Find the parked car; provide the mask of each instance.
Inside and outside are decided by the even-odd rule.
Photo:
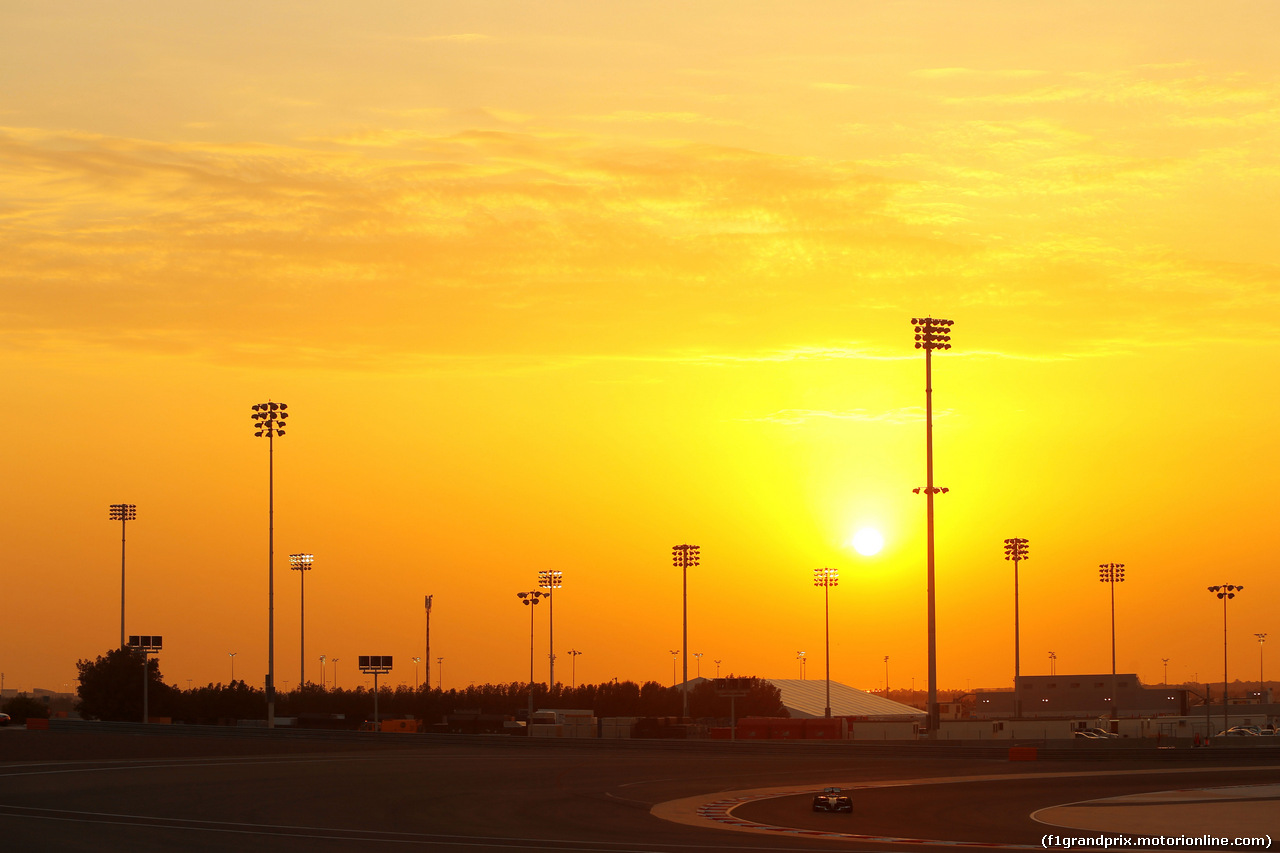
[[[1258,733],[1245,728],[1236,727],[1220,732],[1213,737],[1257,737]]]
[[[814,795],[812,807],[814,812],[852,812],[852,799],[838,787],[826,787],[821,793]]]
[[[1121,736],[1117,733],[1114,733],[1104,729],[1095,727],[1086,730],[1094,733],[1097,737],[1107,739],[1119,738]]]
[[[1073,733],[1075,738],[1084,739],[1103,739],[1101,736],[1090,730],[1078,730]]]
[[[11,723],[11,718],[8,714],[0,713],[0,726],[7,726]]]

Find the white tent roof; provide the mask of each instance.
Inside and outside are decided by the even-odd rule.
[[[830,685],[831,712],[833,716],[859,716],[882,720],[922,720],[928,716],[925,711],[833,681]],[[793,718],[823,717],[826,705],[826,680],[764,679],[780,690],[783,704]]]

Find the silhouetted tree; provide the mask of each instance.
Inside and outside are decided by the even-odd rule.
[[[94,661],[78,660],[79,681],[77,709],[84,718],[112,721],[140,721],[143,708],[143,658],[130,649],[111,649]],[[152,716],[167,716],[172,714],[174,690],[163,683],[157,659],[147,658],[148,710]]]

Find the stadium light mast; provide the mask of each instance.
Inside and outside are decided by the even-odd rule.
[[[939,710],[937,694],[935,563],[934,495],[949,490],[935,487],[933,477],[933,438],[932,415],[931,360],[933,350],[950,350],[950,331],[954,321],[926,317],[912,319],[915,336],[915,348],[925,352],[926,382],[926,482],[927,542],[927,642],[928,674],[928,726],[931,737],[936,737],[939,723]]]
[[[125,624],[125,536],[126,521],[136,520],[136,505],[130,504],[114,504],[109,506],[109,521],[120,521],[122,526],[121,553],[121,591],[120,648],[126,648]]]
[[[297,570],[300,574],[300,676],[299,683],[300,689],[305,683],[305,580],[306,572],[312,569],[314,556],[308,553],[297,553],[289,556],[291,570]]]
[[[830,685],[831,687],[830,670],[829,609],[829,589],[838,585],[838,570],[831,568],[819,568],[813,570],[814,578],[813,584],[824,589],[825,639],[826,696],[825,718],[831,718]]]
[[[544,593],[549,605],[549,646],[548,650],[549,664],[549,689],[554,689],[555,682],[554,673],[555,654],[554,649],[554,602],[553,591],[562,587],[562,580],[563,572],[559,570],[543,570],[538,572],[539,587],[548,591]]]
[[[268,668],[266,689],[267,699],[267,728],[275,728],[274,641],[274,579],[273,564],[274,542],[274,491],[273,468],[273,440],[275,436],[285,436],[284,423],[288,416],[286,403],[269,402],[252,405],[256,437],[267,437],[269,449],[269,522],[268,554]]]
[[[1014,601],[1015,629],[1014,658],[1015,668],[1014,691],[1015,698],[1014,709],[1015,718],[1021,718],[1021,702],[1018,691],[1018,678],[1020,674],[1020,625],[1019,602],[1019,561],[1028,559],[1028,540],[1020,538],[1012,538],[1004,540],[1005,560],[1014,562]]]
[[[527,726],[533,726],[534,702],[534,608],[545,594],[539,590],[516,593],[523,605],[530,606],[530,666],[528,720]],[[527,731],[532,732],[530,727]]]
[[[673,565],[682,568],[682,624],[683,682],[681,686],[682,702],[682,723],[689,717],[687,660],[688,656],[687,579],[688,567],[700,565],[700,548],[696,545],[681,544],[672,548]]]

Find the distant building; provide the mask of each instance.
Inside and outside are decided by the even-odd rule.
[[[830,685],[831,711],[833,717],[853,717],[876,721],[923,722],[928,715],[922,710],[833,681]],[[792,718],[810,718],[823,717],[826,706],[826,680],[774,679],[763,679],[780,690],[783,705]]]
[[[1145,717],[1169,715],[1186,716],[1188,709],[1187,692],[1180,688],[1143,686],[1135,673],[1102,674],[1081,674],[1017,676],[1013,691],[979,691],[975,693],[972,717],[980,719],[1095,717]]]

